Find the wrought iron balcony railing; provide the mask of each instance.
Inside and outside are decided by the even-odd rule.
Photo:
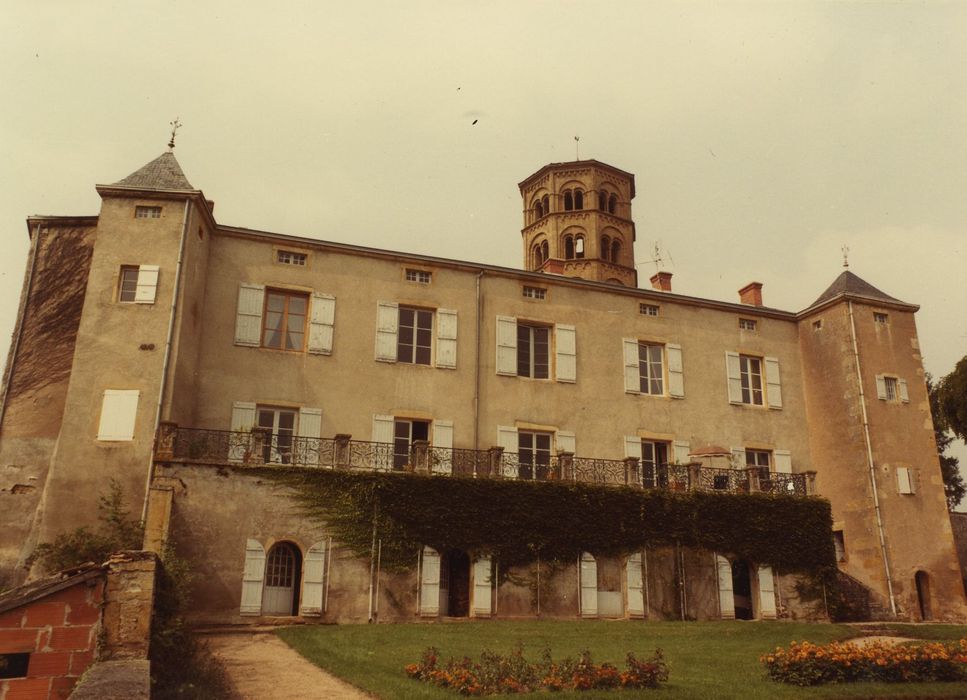
[[[155,461],[223,465],[271,466],[286,465],[314,468],[391,472],[412,472],[474,478],[502,478],[518,480],[567,481],[677,491],[699,490],[738,493],[760,492],[803,496],[813,494],[814,473],[777,473],[758,467],[731,469],[708,468],[698,464],[652,464],[633,458],[618,460],[578,457],[566,452],[533,456],[506,451],[499,447],[482,450],[434,447],[423,441],[415,441],[407,454],[399,454],[392,443],[358,441],[345,434],[330,438],[309,438],[276,434],[260,429],[244,432],[183,428],[163,422],[156,441]]]

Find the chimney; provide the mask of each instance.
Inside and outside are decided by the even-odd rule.
[[[739,290],[740,303],[755,306],[763,306],[762,293],[762,283],[756,282],[751,282]]]
[[[672,291],[671,281],[672,277],[672,273],[663,271],[660,271],[651,277],[650,281],[654,289],[662,291]]]

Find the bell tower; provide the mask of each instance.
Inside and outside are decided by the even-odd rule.
[[[548,164],[518,184],[522,198],[524,224],[522,236],[525,269],[632,287],[637,287],[637,275],[634,264],[635,228],[631,212],[631,201],[635,195],[634,175],[595,160],[581,160],[569,162]]]

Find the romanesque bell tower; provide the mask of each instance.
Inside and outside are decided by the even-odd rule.
[[[637,287],[637,275],[634,264],[635,229],[631,212],[631,201],[635,195],[634,175],[595,160],[581,160],[546,165],[520,183],[519,188],[523,202],[524,225],[522,235],[525,269],[633,287]]]

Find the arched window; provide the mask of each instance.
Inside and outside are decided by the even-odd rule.
[[[541,254],[543,262],[549,260],[549,247],[548,243],[545,239],[540,245],[541,249]]]
[[[545,194],[541,200],[543,211],[545,215],[550,213],[550,204],[549,195]]]
[[[261,610],[263,615],[274,615],[289,616],[298,614],[299,583],[301,579],[301,555],[297,547],[289,542],[279,542],[272,547],[267,556],[265,567],[264,583]]]
[[[617,197],[615,194],[611,194],[608,203],[608,212],[615,215],[617,207]]]
[[[582,190],[576,189],[574,192],[574,208],[581,211],[584,207],[584,194]]]
[[[572,236],[569,235],[564,237],[564,245],[565,259],[573,259],[575,251],[574,240]]]
[[[536,269],[540,267],[543,263],[541,248],[539,244],[534,246],[532,250],[533,268]]]
[[[585,242],[584,237],[580,235],[575,238],[575,257],[579,259],[584,258],[585,252]]]
[[[619,240],[616,239],[612,241],[610,261],[614,263],[618,263],[620,254],[621,244]]]
[[[608,207],[607,203],[608,201],[608,195],[605,190],[601,190],[598,194],[598,208],[602,211],[607,211]]]
[[[610,239],[607,235],[601,236],[601,249],[600,258],[606,261],[610,259],[609,258],[611,247]]]
[[[535,200],[533,208],[534,210],[535,220],[542,218],[544,214],[542,202],[539,200]]]
[[[565,211],[573,210],[574,206],[572,190],[565,190],[564,193],[564,207]]]

